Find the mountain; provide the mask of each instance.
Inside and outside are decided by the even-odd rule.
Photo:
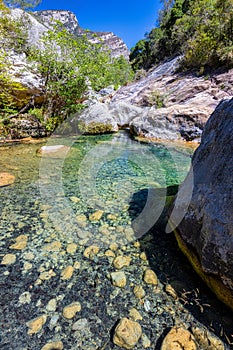
[[[127,59],[129,58],[129,51],[126,45],[123,40],[111,32],[102,32],[88,31],[80,27],[78,20],[74,13],[70,11],[60,10],[45,10],[41,11],[36,11],[32,14],[45,26],[52,29],[53,22],[57,21],[61,22],[67,30],[71,33],[75,35],[80,35],[87,34],[92,42],[101,43],[107,47],[111,52],[112,57],[118,57],[122,55]]]

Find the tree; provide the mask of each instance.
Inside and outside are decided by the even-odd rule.
[[[42,0],[4,0],[4,2],[8,7],[13,8],[31,9],[34,8],[40,4]]]
[[[152,64],[175,55],[183,54],[183,69],[197,69],[204,72],[207,69],[224,65],[228,67],[233,67],[233,0],[163,0],[164,8],[160,13],[159,22],[159,28],[154,28],[147,37],[147,57],[145,60],[145,42],[143,42],[144,47],[140,50],[137,49],[141,45],[141,41],[137,43],[131,56],[133,64],[135,60],[147,68],[146,64],[149,62]]]
[[[86,97],[88,86],[97,91],[111,84],[115,86],[120,84],[124,85],[128,80],[132,78],[132,71],[129,64],[124,58],[112,59],[109,52],[104,49],[102,45],[90,42],[88,35],[75,36],[71,34],[57,21],[53,30],[49,30],[42,38],[43,50],[35,49],[31,54],[31,60],[37,61],[37,68],[44,79],[45,105],[44,103],[45,114],[47,119],[54,120],[53,127],[56,127],[58,123],[84,106],[81,104]]]
[[[0,10],[1,14],[0,19],[0,44],[1,42],[0,51],[0,115],[6,114],[16,107],[17,103],[16,96],[16,92],[23,89],[22,85],[14,81],[9,72],[11,64],[9,60],[7,52],[12,49],[17,50],[21,48],[25,41],[25,36],[22,32],[20,26],[20,22],[13,20],[9,15],[9,9],[0,0]]]

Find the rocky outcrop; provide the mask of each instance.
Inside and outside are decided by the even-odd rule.
[[[71,33],[75,35],[80,35],[87,34],[91,42],[96,43],[100,43],[108,48],[111,52],[112,57],[118,57],[122,55],[127,59],[129,58],[129,51],[126,45],[123,40],[111,32],[102,32],[86,31],[85,29],[81,28],[75,15],[75,14],[70,11],[60,10],[46,10],[42,11],[35,11],[34,14],[36,18],[48,28],[52,28],[53,22],[57,21],[61,22],[67,30]]]
[[[5,132],[7,136],[7,138],[16,139],[29,138],[27,137],[39,138],[47,136],[47,132],[44,126],[42,126],[40,122],[37,119],[30,115],[25,114],[20,116],[16,118],[11,119],[9,124],[7,124],[5,128]]]
[[[45,26],[48,28],[52,29],[54,24],[58,21],[62,23],[64,26],[70,33],[78,35],[78,34],[82,33],[82,29],[79,25],[78,20],[74,13],[70,11],[66,10],[44,10],[42,11],[37,11],[33,12],[35,18]]]
[[[96,123],[102,124],[104,126],[108,127],[108,131],[113,132],[117,132],[121,127],[128,126],[133,119],[143,113],[143,109],[139,107],[128,104],[123,102],[106,104],[97,102],[93,104],[80,115],[74,118],[73,123],[77,122],[83,122],[86,126]]]
[[[195,153],[193,158],[192,165],[193,177],[189,174],[179,191],[171,218],[172,224],[177,225],[176,220],[184,210],[186,205],[188,208],[181,223],[179,224],[177,234],[178,242],[197,270],[221,299],[233,309],[233,219],[232,215],[233,211],[233,158],[232,154],[233,146],[233,99],[221,102],[209,119],[203,132],[201,144]],[[193,190],[190,202],[186,203],[187,193],[193,185]]]
[[[203,107],[192,104],[188,106],[184,105],[176,105],[165,108],[155,109],[157,108],[151,108],[148,110],[144,109],[144,113],[141,113],[140,116],[132,120],[130,124],[130,129],[132,134],[149,138],[169,140],[174,140],[199,141],[204,126],[212,111],[212,109],[208,107]]]
[[[210,107],[214,110],[220,101],[220,100],[228,98],[233,95],[233,69],[228,71],[227,73],[217,73],[210,76],[205,76],[199,77],[192,73],[186,74],[177,72],[179,65],[180,56],[169,61],[162,63],[150,71],[147,76],[120,89],[114,96],[112,100],[113,102],[122,101],[140,106],[148,106],[157,105],[167,107],[182,104],[189,105],[190,103]]]
[[[130,52],[126,45],[121,38],[120,38],[112,32],[93,32],[89,33],[90,40],[94,43],[103,43],[111,52],[111,56],[116,58],[122,56],[126,58],[128,61]]]
[[[123,128],[129,126],[132,134],[150,138],[169,140],[184,140],[188,141],[193,140],[199,140],[200,137],[205,124],[213,109],[206,107],[196,107],[194,104],[188,107],[180,105],[179,108],[173,106],[166,108],[157,109],[153,107],[140,107],[124,102],[115,102],[106,104],[97,102],[98,103],[93,104],[77,118],[87,124],[94,123],[100,123],[104,125],[111,125],[111,131],[118,131],[119,128]]]
[[[183,139],[188,141],[192,140],[199,141],[203,128],[211,114],[222,99],[226,99],[233,96],[233,69],[225,73],[204,77],[198,77],[193,74],[182,74],[177,72],[180,56],[157,66],[145,77],[133,83],[119,89],[112,99],[114,103],[124,102],[130,104],[139,106],[144,108],[144,112],[131,122],[131,132],[136,135],[155,138],[176,140]],[[150,107],[149,113],[145,107]]]

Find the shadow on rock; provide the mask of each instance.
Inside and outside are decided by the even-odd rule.
[[[179,322],[184,322],[188,328],[195,326],[202,326],[223,340],[225,344],[229,344],[232,336],[232,313],[225,305],[220,302],[195,272],[188,261],[179,248],[174,235],[165,233],[165,228],[167,224],[169,208],[179,187],[177,186],[171,186],[166,189],[165,205],[161,212],[161,199],[164,194],[164,189],[153,189],[153,194],[152,199],[148,198],[148,190],[144,189],[134,194],[130,202],[129,213],[133,222],[136,237],[140,242],[141,250],[146,254],[150,267],[156,274],[162,286],[162,293],[165,293],[170,300],[172,300],[174,310],[181,309],[187,310],[184,313],[184,319],[179,319]],[[138,227],[137,219],[141,214],[147,204],[151,205],[149,216],[154,211],[156,216],[160,210],[161,214],[158,219],[149,229],[145,234],[141,235],[140,227],[144,224],[143,219]],[[175,311],[174,316],[174,325],[177,321],[177,316]],[[144,221],[148,220],[145,215]],[[190,317],[186,318],[189,313]]]

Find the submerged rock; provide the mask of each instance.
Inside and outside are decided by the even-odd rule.
[[[38,155],[47,156],[47,157],[56,158],[63,158],[66,156],[70,149],[70,147],[63,145],[45,145],[47,146],[42,146],[37,152]]]
[[[188,208],[181,223],[180,223],[176,234],[180,246],[191,261],[195,268],[215,293],[229,306],[233,309],[233,219],[232,215],[233,211],[233,193],[232,195],[233,184],[233,99],[221,102],[208,121],[203,134],[201,144],[194,154],[192,162],[193,172],[193,182],[189,180],[192,178],[189,174],[181,187],[177,197],[171,219],[173,223],[177,224],[176,219],[184,209],[187,204]],[[186,203],[185,196],[193,185],[193,190],[190,202]]]
[[[1,172],[0,175],[0,187],[2,187],[10,185],[14,183],[15,181],[15,176],[7,172]]]
[[[124,319],[121,319],[115,330],[114,336],[113,339],[114,344],[115,344],[126,349],[132,349],[138,342],[142,335],[142,330],[140,324],[134,321],[130,320],[126,318],[122,318]]]
[[[170,330],[170,331],[165,337],[161,347],[161,350],[183,350],[181,349],[188,350],[198,350],[198,347],[196,343],[195,339],[191,333],[187,330],[183,328],[175,327]]]

